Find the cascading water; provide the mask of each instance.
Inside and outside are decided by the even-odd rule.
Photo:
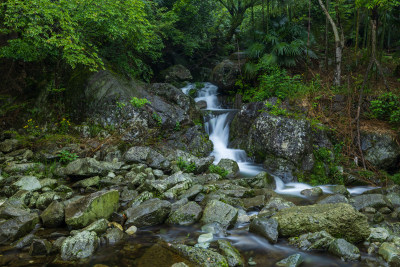
[[[203,88],[197,91],[197,96],[195,99],[196,102],[205,101],[207,105],[205,120],[205,129],[209,137],[213,144],[214,149],[211,155],[215,157],[214,163],[216,164],[223,158],[231,159],[237,162],[242,176],[254,176],[262,171],[266,171],[261,166],[253,163],[244,150],[229,148],[229,124],[238,110],[232,109],[224,109],[218,99],[218,87],[210,83],[204,83]],[[279,177],[275,177],[276,183],[276,192],[280,194],[286,194],[304,197],[300,192],[305,189],[309,189],[313,186],[301,183],[291,183],[285,184]],[[358,187],[348,190],[353,194],[359,194],[374,188],[370,187]],[[191,90],[195,89],[195,84],[190,84],[181,89],[185,94],[189,94]],[[327,186],[319,186],[323,191],[325,193],[332,193],[329,185]]]

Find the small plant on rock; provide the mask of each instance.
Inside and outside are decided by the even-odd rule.
[[[209,171],[210,173],[214,173],[219,175],[223,177],[224,179],[229,173],[229,172],[223,168],[219,166],[215,165],[210,165],[209,167]]]
[[[66,150],[61,150],[63,151],[58,152],[58,156],[60,157],[59,161],[62,163],[66,163],[65,164],[73,161],[80,157],[75,153],[70,152]]]
[[[137,108],[141,108],[147,104],[151,104],[152,103],[145,98],[142,98],[140,99],[136,97],[132,97],[130,101],[130,103],[133,107]]]
[[[182,159],[182,157],[179,157],[177,163],[177,165],[181,171],[188,173],[192,173],[196,171],[196,166],[194,162],[189,162]]]

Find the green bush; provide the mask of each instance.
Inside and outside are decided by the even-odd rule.
[[[210,165],[209,167],[209,171],[210,173],[214,173],[218,174],[224,178],[229,174],[229,172],[223,168],[219,166],[214,165]]]
[[[130,102],[132,106],[137,108],[141,108],[145,105],[147,104],[151,104],[152,103],[145,98],[142,98],[140,99],[136,97],[132,97],[130,101]]]
[[[385,93],[379,96],[377,100],[374,100],[370,102],[371,106],[370,109],[372,113],[373,117],[383,120],[388,121],[394,124],[399,124],[400,122],[400,96],[392,93],[393,92],[388,92],[390,93]]]
[[[59,162],[60,161],[62,163],[68,163],[73,161],[77,159],[79,156],[75,153],[70,152],[66,150],[63,150],[59,152],[58,155],[60,158]]]
[[[194,173],[196,170],[196,166],[194,162],[189,162],[182,159],[182,157],[179,157],[177,163],[177,165],[181,171],[188,173]]]

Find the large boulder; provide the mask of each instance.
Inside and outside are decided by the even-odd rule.
[[[163,71],[162,72],[165,82],[170,83],[187,81],[191,81],[193,78],[190,72],[187,68],[182,65],[178,64],[179,65],[174,65]]]
[[[69,163],[64,169],[63,172],[65,175],[81,177],[86,177],[100,175],[105,175],[110,171],[114,171],[120,167],[118,164],[114,164],[109,162],[100,162],[93,158],[82,158]]]
[[[355,209],[360,211],[361,210],[367,207],[370,207],[378,209],[390,205],[386,200],[385,196],[381,194],[365,194],[357,196],[351,198],[349,202]]]
[[[32,213],[11,219],[10,219],[0,224],[0,244],[11,243],[19,238],[24,236],[30,232],[34,229],[36,224],[39,223],[39,217],[37,213]]]
[[[339,203],[337,204],[318,204],[314,205],[293,207],[281,210],[273,216],[278,222],[280,235],[285,236],[292,237],[311,232],[316,232],[324,230],[333,236],[338,238],[341,237],[353,243],[364,241],[369,237],[370,233],[369,225],[366,217],[354,209],[351,205],[343,203]]]
[[[203,217],[202,215],[201,221],[203,224],[214,223],[216,222],[220,224],[224,227],[229,227],[234,225],[237,219],[238,215],[238,209],[235,208],[230,205],[217,200],[212,200],[207,203],[207,204],[203,212]]]
[[[151,199],[144,202],[138,206],[133,207],[126,210],[125,213],[127,217],[126,226],[134,225],[138,227],[151,226],[162,224],[167,218],[170,212],[171,208],[171,204],[167,201],[163,201],[159,199]]]
[[[345,261],[355,261],[360,259],[361,257],[359,249],[357,247],[343,239],[336,239],[330,244],[329,249],[328,249],[330,253],[336,256],[337,256]]]
[[[168,170],[171,164],[169,160],[167,159],[161,154],[155,150],[149,147],[139,146],[134,146],[136,147],[131,147],[124,155],[124,160],[129,163],[141,163],[146,164],[152,168]]]
[[[361,147],[365,154],[365,159],[367,160],[376,167],[380,169],[391,170],[399,168],[400,158],[400,146],[392,136],[388,134],[381,134],[370,132],[361,132]]]
[[[82,199],[80,198],[68,204],[65,209],[65,221],[67,225],[73,228],[82,228],[99,219],[103,218],[108,219],[112,213],[118,211],[119,193],[117,190],[111,190],[109,191],[101,191],[91,194],[87,196]]]
[[[193,202],[188,202],[188,203],[179,208],[173,212],[172,212],[167,221],[168,224],[185,225],[190,225],[196,223],[200,218],[202,211],[202,209],[197,203]]]
[[[211,82],[217,85],[221,91],[225,91],[226,92],[234,88],[237,79],[240,74],[241,66],[238,61],[236,61],[227,59],[217,64],[219,65],[216,65],[212,72],[211,77]]]
[[[44,226],[50,228],[54,228],[60,226],[64,223],[64,217],[65,219],[64,212],[64,208],[65,208],[63,203],[57,201],[53,201],[41,214],[40,217],[42,221]]]
[[[249,229],[249,231],[261,236],[265,238],[270,242],[272,243],[276,243],[278,239],[278,223],[275,219],[255,218],[251,223]]]
[[[81,259],[89,257],[94,253],[98,246],[99,240],[95,232],[84,231],[79,233],[64,240],[61,247],[61,256],[63,260],[69,261]]]
[[[19,179],[14,183],[13,183],[11,187],[15,190],[15,192],[20,190],[35,191],[41,189],[42,187],[39,180],[34,176],[24,176]]]
[[[187,246],[182,244],[175,244],[177,245],[172,245],[167,248],[176,253],[193,264],[193,266],[218,267],[227,267],[229,266],[226,259],[218,253],[204,248]]]
[[[236,161],[229,159],[221,159],[218,164],[217,166],[227,171],[228,173],[226,177],[227,179],[236,178],[239,172],[239,167]]]

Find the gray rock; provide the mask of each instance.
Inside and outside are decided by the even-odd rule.
[[[352,242],[361,242],[368,238],[370,234],[369,225],[365,216],[354,209],[350,204],[339,203],[337,204],[320,204],[305,206],[293,207],[281,210],[273,217],[278,221],[279,227],[279,234],[283,236],[290,236],[288,237],[298,236],[305,233],[316,232],[324,230],[335,237],[343,237]]]
[[[51,189],[55,189],[57,187],[58,181],[56,179],[46,178],[41,180],[40,181],[41,187],[44,188],[42,187],[47,187]]]
[[[159,199],[151,199],[144,202],[138,206],[130,208],[125,211],[127,218],[126,225],[129,226],[134,225],[138,227],[151,226],[162,224],[167,218],[170,212],[171,206],[170,202],[166,201],[163,201]]]
[[[203,188],[203,186],[198,184],[195,184],[190,188],[182,193],[179,197],[179,199],[187,198],[188,199],[193,200],[196,196],[198,194],[202,192]]]
[[[174,82],[180,82],[187,81],[191,81],[193,78],[190,72],[187,68],[182,65],[178,64],[179,65],[174,65],[163,71],[162,71],[164,78],[165,82],[169,83]]]
[[[108,219],[110,215],[118,209],[119,195],[118,190],[112,190],[108,191],[101,191],[91,194],[87,196],[82,199],[78,199],[66,205],[65,212],[65,221],[68,226],[75,228],[80,228],[84,227],[97,220],[103,218]]]
[[[53,191],[49,191],[42,194],[37,198],[36,203],[36,208],[43,210],[47,208],[53,201],[57,200],[61,200],[61,198],[57,193]]]
[[[12,219],[10,219],[0,224],[0,244],[10,243],[24,236],[29,233],[34,229],[36,224],[39,223],[39,217],[37,213],[33,213],[26,215],[22,216]]]
[[[168,224],[186,225],[190,225],[196,222],[200,219],[202,211],[202,209],[197,203],[193,202],[188,202],[188,203],[179,208],[175,211],[171,213],[167,221]]]
[[[364,194],[362,195],[356,196],[351,198],[350,201],[351,205],[357,210],[361,210],[367,207],[372,207],[377,209],[388,206],[388,203],[387,203],[384,195],[380,194]]]
[[[228,60],[228,59],[221,62],[217,65],[215,67],[212,72],[211,77],[211,82],[216,85],[218,86],[221,91],[227,91],[233,88],[234,88],[237,78],[240,74],[241,65],[236,61]]]
[[[330,245],[328,251],[332,254],[341,258],[342,260],[347,261],[355,261],[360,260],[361,257],[359,249],[357,247],[343,239],[335,239]]]
[[[259,195],[252,198],[244,198],[242,199],[243,205],[243,207],[247,210],[254,208],[259,208],[264,206],[265,202],[265,196],[263,195]]]
[[[124,238],[124,232],[117,228],[110,228],[112,229],[108,229],[106,234],[105,235],[106,241],[107,239],[108,244],[115,244],[123,240]]]
[[[94,232],[98,235],[105,233],[107,230],[109,223],[106,219],[100,219],[92,223],[86,227],[81,230],[81,231],[85,231]]]
[[[260,212],[260,214],[262,214],[271,211],[278,211],[292,207],[296,206],[295,205],[295,204],[280,197],[271,197],[264,207]]]
[[[100,162],[93,158],[82,158],[69,163],[64,169],[63,174],[70,176],[83,177],[87,177],[99,175],[106,175],[108,172],[116,170],[121,167],[121,163]]]
[[[171,164],[164,156],[155,150],[149,147],[145,147],[137,146],[129,149],[124,155],[124,160],[129,163],[141,163],[146,164],[151,167],[154,168],[164,170],[168,170]]]
[[[386,195],[386,199],[389,204],[395,208],[396,208],[400,207],[400,195],[397,193],[388,193],[390,194]]]
[[[42,221],[44,226],[48,228],[55,228],[61,226],[64,222],[65,215],[64,214],[64,209],[65,207],[63,203],[57,201],[53,201],[41,214],[40,217]]]
[[[0,219],[9,219],[16,218],[16,217],[28,215],[30,212],[31,211],[22,205],[16,205],[16,203],[6,201],[3,205],[0,206]]]
[[[300,192],[303,195],[309,197],[317,197],[322,195],[323,194],[323,190],[319,187],[315,187],[310,189],[305,189]]]
[[[34,176],[24,176],[19,179],[16,182],[12,184],[12,188],[16,191],[20,190],[35,191],[41,189],[42,187],[38,179]]]
[[[217,200],[212,200],[207,203],[207,204],[203,212],[203,217],[202,215],[201,222],[204,224],[212,223],[216,222],[220,224],[224,227],[229,227],[234,225],[237,219],[238,213],[238,209],[235,208],[230,205],[229,205]]]
[[[248,187],[255,189],[256,188],[262,188],[273,189],[273,191],[276,187],[275,180],[271,175],[266,172],[260,172],[259,174],[253,177],[246,178],[242,178],[242,181],[244,181]]]
[[[347,198],[343,195],[339,194],[334,194],[336,195],[331,195],[326,197],[322,199],[317,202],[319,204],[326,204],[343,203],[347,203],[349,202]]]
[[[276,263],[276,266],[283,267],[297,267],[301,265],[304,261],[304,258],[300,255],[302,254],[294,254]]]
[[[19,173],[23,173],[31,171],[33,171],[33,170],[38,172],[43,171],[45,170],[45,166],[43,164],[39,163],[10,163],[4,170],[9,173],[13,173],[14,172]]]
[[[30,247],[29,254],[29,255],[34,256],[38,256],[51,254],[52,246],[50,242],[44,239],[34,239]]]
[[[147,182],[151,189],[151,190],[155,190],[159,192],[159,193],[163,193],[166,191],[179,184],[184,183],[185,183],[189,188],[192,183],[192,177],[194,177],[190,174],[181,172],[178,172],[174,174],[165,179],[161,180],[156,180]]]
[[[27,206],[30,205],[31,200],[35,195],[39,196],[39,193],[37,192],[33,192],[26,190],[19,190],[6,201],[10,203],[10,204],[18,206],[25,205]]]
[[[349,191],[347,189],[344,185],[336,185],[330,188],[333,193],[336,194],[341,194],[345,196],[345,197],[349,197],[350,195]]]
[[[229,267],[240,267],[244,266],[244,263],[242,258],[238,250],[231,245],[231,243],[225,240],[219,240],[215,243],[217,243],[219,250],[219,252],[226,258]]]
[[[388,230],[384,228],[380,227],[376,227],[378,228],[370,228],[371,232],[369,237],[368,238],[369,241],[372,242],[382,242],[380,243],[387,241],[390,236],[390,234]]]
[[[153,198],[154,197],[153,193],[146,191],[144,191],[136,197],[131,201],[129,202],[127,206],[130,207],[134,207],[139,205],[145,201]]]
[[[239,168],[238,164],[234,160],[228,159],[221,159],[217,165],[218,166],[228,171],[228,175],[225,177],[228,179],[236,178],[239,172]]]
[[[99,176],[95,176],[77,182],[72,185],[73,188],[80,188],[95,187],[99,184],[100,180],[100,178]]]
[[[62,259],[66,261],[70,261],[90,257],[94,253],[98,246],[99,241],[96,233],[87,231],[82,232],[77,234],[64,240],[61,247],[61,255]]]
[[[378,252],[380,256],[382,256],[384,259],[389,265],[389,266],[394,267],[400,266],[400,248],[395,245],[396,244],[385,242],[380,247]]]
[[[21,249],[31,245],[33,241],[33,240],[37,238],[34,234],[29,234],[17,240],[13,243],[12,242],[11,247],[18,249]]]
[[[250,226],[249,231],[265,238],[270,242],[272,243],[276,243],[278,239],[278,224],[277,220],[273,219],[270,219],[258,218],[253,220],[250,224]]]
[[[325,231],[321,231],[319,232],[303,234],[298,237],[295,237],[289,238],[289,244],[294,245],[303,250],[327,250],[332,242],[336,239],[335,238]]]
[[[8,153],[14,150],[18,147],[19,143],[18,140],[14,139],[8,139],[0,143],[0,151],[4,153]]]
[[[228,264],[225,258],[220,254],[207,249],[195,247],[188,246],[180,244],[172,245],[168,248],[187,260],[196,266],[213,267],[227,267]]]

